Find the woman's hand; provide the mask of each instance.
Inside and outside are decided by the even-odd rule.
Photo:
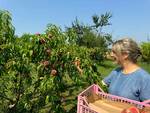
[[[80,60],[76,58],[74,62],[73,62],[80,73],[81,75],[83,72],[83,71],[80,67]]]

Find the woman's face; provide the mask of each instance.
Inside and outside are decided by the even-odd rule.
[[[128,56],[126,55],[128,54],[125,54],[118,52],[117,51],[112,49],[111,56],[115,63],[119,65],[123,65],[123,64],[126,60]]]

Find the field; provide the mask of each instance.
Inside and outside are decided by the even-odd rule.
[[[99,65],[99,69],[98,70],[102,75],[104,77],[108,75],[109,75],[110,72],[118,66],[116,65],[112,62],[113,61],[107,60],[103,62],[103,65]],[[139,66],[142,66],[140,67],[146,70],[146,71],[150,73],[150,64],[143,62],[138,62]]]

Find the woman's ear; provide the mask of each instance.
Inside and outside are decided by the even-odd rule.
[[[128,59],[129,54],[125,52],[123,53],[122,54],[123,59]]]

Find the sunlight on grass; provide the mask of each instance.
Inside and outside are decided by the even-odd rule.
[[[105,62],[101,65],[99,65],[98,70],[102,75],[102,77],[108,76],[111,71],[117,67],[117,65],[115,65],[112,61],[108,60],[107,61],[103,61]],[[143,62],[139,62],[138,64],[144,69],[148,72],[150,73],[150,64]]]

